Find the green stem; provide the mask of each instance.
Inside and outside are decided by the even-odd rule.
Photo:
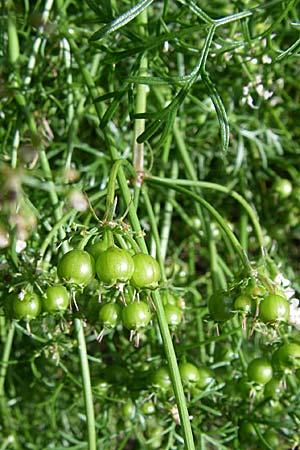
[[[215,219],[219,224],[225,233],[228,237],[231,243],[238,254],[244,266],[247,271],[252,272],[251,265],[245,252],[241,246],[239,242],[223,218],[213,206],[197,194],[174,183],[174,180],[170,181],[171,180],[166,181],[155,177],[147,177],[147,182],[164,186],[168,186],[173,189],[193,199],[206,209]]]
[[[15,330],[15,324],[13,320],[11,323],[6,337],[5,344],[1,360],[0,373],[0,397],[1,399],[4,395],[4,386],[8,365],[10,355],[14,336]]]
[[[7,34],[8,38],[8,58],[10,63],[12,64],[16,64],[19,58],[20,51],[19,48],[19,43],[17,30],[16,25],[15,15],[10,12],[9,11],[7,20],[8,22],[8,30]]]
[[[164,268],[164,261],[161,255],[161,249],[160,244],[161,246],[160,240],[159,233],[157,228],[155,216],[150,199],[148,195],[147,187],[143,185],[142,194],[151,226],[151,233],[154,239],[155,244],[156,248],[156,259],[158,260],[161,270],[162,276],[162,280],[166,282],[166,278]]]
[[[239,202],[248,214],[252,222],[260,248],[261,253],[264,258],[266,256],[266,252],[264,247],[263,236],[262,230],[255,212],[244,198],[239,194],[231,189],[216,183],[209,182],[203,181],[197,181],[182,179],[164,179],[157,177],[151,176],[147,176],[145,179],[155,183],[158,182],[171,187],[175,184],[179,186],[187,186],[191,187],[195,186],[204,189],[209,189],[219,191],[229,195]]]
[[[169,190],[163,213],[163,221],[161,229],[161,256],[164,261],[166,257],[169,239],[172,224],[173,202],[175,195],[175,191]],[[178,160],[173,160],[172,162],[171,175],[172,179],[177,179],[179,170]]]
[[[21,450],[17,439],[15,435],[15,431],[10,422],[10,409],[8,405],[6,400],[5,389],[5,382],[12,346],[15,333],[15,323],[16,322],[12,321],[9,326],[8,332],[6,336],[5,343],[1,360],[0,371],[0,408],[3,426],[9,430],[10,434],[6,441],[12,446],[8,448],[13,448],[16,450]]]
[[[33,45],[33,49],[29,59],[27,70],[27,74],[24,80],[24,84],[27,88],[30,85],[32,78],[33,73],[38,57],[39,52],[43,39],[45,39],[44,28],[48,21],[50,12],[53,6],[54,0],[46,0],[43,12],[42,12],[40,21],[42,24],[38,30],[38,34],[35,40]]]
[[[76,210],[72,210],[67,213],[62,217],[58,221],[52,228],[51,230],[46,237],[42,244],[40,248],[39,260],[39,264],[43,263],[43,259],[48,246],[49,246],[52,240],[56,235],[60,228],[75,214],[76,214]]]
[[[103,222],[107,222],[112,221],[114,216],[115,210],[115,190],[117,175],[121,165],[126,162],[123,160],[117,160],[113,165],[109,178],[107,189],[106,204],[106,210],[103,218]]]
[[[186,446],[187,449],[191,450],[195,448],[192,434],[187,406],[177,362],[177,359],[174,348],[168,325],[166,321],[164,308],[159,293],[155,291],[152,296],[155,306],[161,334],[163,340],[164,348],[169,367],[180,418]],[[160,241],[154,213],[151,202],[146,189],[144,185],[142,193],[151,226],[151,230],[155,241],[157,252],[157,258],[160,264],[162,271],[162,277],[163,281],[166,281],[166,277],[160,251]]]
[[[81,371],[83,386],[85,404],[87,425],[88,437],[88,450],[96,450],[96,438],[95,421],[93,403],[93,399],[91,386],[89,366],[86,345],[82,322],[78,317],[74,319],[76,333],[79,347],[79,354],[81,366]]]
[[[180,374],[177,362],[177,359],[167,323],[165,317],[165,313],[161,299],[157,291],[153,291],[152,297],[155,304],[157,316],[161,334],[163,341],[164,349],[168,363],[173,387],[181,423],[183,435],[185,443],[185,448],[188,450],[194,450],[195,448],[191,426],[184,392],[182,385]]]
[[[211,229],[210,223],[207,217],[204,213],[200,205],[196,203],[196,210],[198,215],[200,219],[203,224],[205,234],[208,244],[209,258],[211,275],[214,291],[218,290],[220,286],[218,262],[218,256],[215,243]],[[177,122],[176,121],[173,128],[174,134],[175,142],[181,157],[185,166],[185,169],[188,175],[188,178],[196,182],[198,178],[192,161],[184,140],[181,130],[180,130]]]
[[[144,132],[145,128],[145,119],[135,119],[134,125],[133,142],[133,165],[136,171],[137,175],[137,184],[140,188],[144,173],[144,143],[138,143],[137,138]],[[143,84],[138,84],[137,89],[135,109],[135,114],[143,113],[146,111],[147,85]],[[147,9],[145,9],[137,18],[137,22],[139,27],[139,31],[142,36],[145,36],[147,23],[148,22]],[[148,61],[146,55],[142,55],[139,70],[139,76],[146,76],[148,68]]]
[[[170,369],[175,392],[178,403],[179,413],[182,418],[182,426],[187,450],[193,450],[195,449],[191,427],[189,420],[181,381],[173,344],[169,330],[165,317],[164,310],[159,295],[156,291],[153,295],[153,299],[157,309],[157,316],[164,345],[164,349]],[[132,201],[131,195],[124,172],[121,166],[118,172],[118,181],[123,200],[128,205],[129,218],[133,229],[137,234],[136,239],[138,244],[143,252],[148,253],[148,251],[138,217],[135,205]],[[97,92],[93,79],[83,63],[79,54],[78,47],[70,35],[68,37],[71,49],[80,68],[82,74],[91,96],[100,122],[102,114],[100,103],[95,101],[97,97]],[[109,138],[104,131],[104,136],[113,161],[117,160],[119,157],[117,150],[111,143]]]

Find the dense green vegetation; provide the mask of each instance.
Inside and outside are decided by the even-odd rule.
[[[248,449],[297,449],[300,441],[300,372],[299,243],[300,239],[299,122],[299,0],[251,1],[131,0],[70,0],[2,1],[0,21],[0,94],[1,98],[0,133],[0,450],[83,449],[89,450],[188,449]]]

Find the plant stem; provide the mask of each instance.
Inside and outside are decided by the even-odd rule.
[[[171,187],[175,184],[179,186],[199,187],[199,188],[215,190],[219,191],[231,196],[240,203],[248,214],[252,222],[260,248],[261,253],[264,258],[266,255],[263,239],[263,234],[257,217],[255,212],[244,198],[239,194],[231,189],[216,183],[209,182],[203,181],[198,181],[182,179],[163,179],[158,177],[148,176],[145,179],[155,183],[156,182],[160,183],[160,181],[165,185],[167,185]]]
[[[95,425],[90,376],[87,356],[85,340],[81,319],[75,318],[75,326],[78,341],[84,391],[88,432],[88,450],[96,450],[96,442]],[[40,144],[39,153],[39,157],[42,169],[45,177],[50,184],[49,193],[51,203],[54,208],[54,216],[57,221],[62,220],[62,213],[52,176],[51,168],[44,148]],[[25,97],[19,91],[16,96],[16,100],[23,111],[28,123],[28,126],[33,136],[37,135],[37,129],[34,118],[27,106]],[[28,66],[29,72],[24,81],[25,86],[30,85],[32,71],[34,66],[41,42],[41,37],[38,37],[35,42],[33,54]],[[61,225],[59,228],[59,237],[63,240],[62,245],[64,253],[68,250],[68,243],[64,241],[65,233]],[[46,19],[48,15],[53,3],[53,0],[48,0],[44,12]]]
[[[137,174],[137,184],[140,188],[144,173],[144,143],[138,143],[137,138],[144,132],[145,128],[145,119],[135,119],[134,125],[133,142],[133,165]],[[144,113],[146,110],[147,85],[143,84],[138,84],[137,87],[135,110],[135,114]],[[137,18],[137,20],[139,31],[142,36],[145,36],[147,23],[148,22],[147,9],[145,9]],[[139,70],[139,76],[147,76],[148,62],[145,53],[141,58]]]
[[[195,449],[191,427],[188,416],[185,400],[183,401],[184,396],[174,348],[169,329],[166,320],[160,297],[158,293],[153,293],[153,300],[157,309],[157,315],[161,334],[163,339],[164,349],[170,369],[176,395],[181,397],[178,402],[179,413],[182,418],[182,425],[186,448],[188,450],[193,450]],[[121,166],[118,171],[118,181],[121,193],[124,203],[128,205],[129,217],[133,229],[137,234],[136,239],[139,246],[143,252],[148,253],[148,251],[137,214],[136,208],[132,200],[131,195],[124,172]],[[89,72],[84,65],[79,54],[77,46],[70,34],[68,37],[71,49],[80,68],[85,82],[88,88],[96,110],[100,122],[102,113],[100,103],[95,101],[97,97],[97,92],[94,81]],[[108,136],[104,131],[104,136],[113,161],[117,160],[119,156],[116,148],[112,145]]]
[[[8,37],[8,58],[10,63],[12,64],[16,64],[19,58],[20,51],[19,48],[19,43],[17,30],[16,25],[15,15],[10,12],[8,12],[8,18],[7,16],[8,25],[8,29],[7,33]]]
[[[200,219],[203,224],[204,230],[208,244],[209,256],[210,267],[212,282],[213,287],[215,292],[220,287],[221,283],[219,279],[219,274],[218,257],[215,243],[211,229],[211,226],[209,221],[200,205],[196,203],[196,210],[198,215]],[[176,121],[173,128],[175,141],[179,152],[185,166],[186,171],[188,175],[188,178],[194,181],[197,181],[197,175],[193,164],[183,138],[181,130],[180,130],[177,122]]]
[[[15,330],[15,325],[14,321],[12,321],[9,327],[9,329],[6,338],[2,356],[1,360],[0,373],[0,398],[5,395],[4,394],[4,386],[7,369],[10,355],[14,336]]]
[[[92,392],[88,359],[84,332],[82,322],[79,318],[75,318],[74,321],[75,327],[79,348],[79,354],[81,367],[81,371],[83,386],[85,404],[87,425],[88,437],[88,450],[96,450],[96,437],[95,422]]]
[[[170,370],[171,377],[180,418],[186,447],[189,450],[195,449],[186,401],[183,389],[175,352],[168,325],[166,321],[164,308],[159,293],[154,290],[152,297],[155,304],[161,335],[163,340],[164,348]],[[157,251],[157,257],[162,269],[162,277],[163,281],[166,281],[165,270],[164,272],[163,261],[160,254],[160,246],[159,235],[156,224],[155,217],[149,196],[144,185],[142,193],[149,218],[156,245]]]
[[[163,213],[163,221],[161,229],[161,256],[164,261],[166,257],[172,221],[173,205],[173,201],[175,197],[175,191],[169,190]],[[171,175],[172,179],[177,179],[178,175],[179,168],[178,161],[174,159],[172,162]]]
[[[6,439],[15,450],[20,450],[19,444],[15,436],[15,431],[11,425],[10,420],[10,410],[6,400],[5,389],[5,382],[12,346],[15,333],[15,322],[11,321],[5,340],[5,343],[1,359],[0,372],[0,408],[3,425],[9,430],[10,436]]]
[[[223,218],[213,206],[197,194],[193,192],[174,183],[174,180],[165,182],[164,180],[159,179],[156,177],[148,177],[146,180],[151,183],[156,184],[163,186],[168,186],[173,189],[193,199],[205,208],[215,219],[219,224],[229,239],[239,256],[246,270],[251,274],[252,270],[250,263],[246,254],[239,242]]]

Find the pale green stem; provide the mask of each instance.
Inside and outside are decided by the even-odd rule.
[[[185,440],[186,450],[195,450],[191,426],[188,417],[187,410],[180,376],[177,363],[174,347],[163,309],[159,294],[156,292],[153,297],[156,307],[159,324],[164,345],[164,349],[171,372],[174,389],[176,396],[181,395],[178,403],[179,414],[187,419],[182,420],[182,427]],[[128,207],[130,222],[134,231],[136,232],[136,239],[140,248],[143,252],[148,253],[146,244],[137,214],[135,206],[132,201],[131,195],[124,172],[121,166],[118,172],[118,181],[123,200]],[[79,54],[77,46],[71,36],[68,36],[69,42],[77,62],[80,68],[85,82],[88,88],[100,122],[102,115],[102,110],[99,102],[95,102],[97,95],[97,91],[93,79],[83,63]],[[106,141],[113,161],[117,160],[119,156],[116,148],[111,143],[108,136],[105,134]]]
[[[14,336],[15,330],[15,325],[13,321],[12,321],[9,327],[9,329],[6,338],[2,356],[1,360],[0,371],[0,397],[4,397],[4,386],[7,369],[10,355]]]
[[[167,199],[165,205],[163,215],[163,221],[161,229],[161,245],[160,250],[162,260],[164,261],[166,257],[168,245],[169,237],[171,229],[172,223],[173,203],[172,201],[175,196],[175,191],[169,190]],[[177,179],[179,169],[178,162],[175,158],[172,163],[171,175],[172,179]]]
[[[209,256],[210,267],[212,282],[214,290],[218,289],[220,284],[219,277],[220,270],[218,264],[218,257],[215,243],[211,229],[210,223],[199,204],[196,204],[196,210],[199,217],[204,226],[204,230],[208,244]],[[196,182],[197,178],[197,175],[189,153],[182,135],[177,122],[175,122],[173,128],[175,141],[180,154],[185,166],[189,178]]]
[[[96,437],[95,422],[92,391],[91,387],[91,383],[89,367],[86,345],[82,322],[79,318],[75,318],[74,321],[75,327],[79,348],[78,348],[80,357],[81,371],[83,386],[85,405],[87,425],[88,439],[88,450],[96,450]]]
[[[133,165],[137,174],[137,178],[136,182],[137,188],[140,188],[142,183],[144,172],[144,143],[138,143],[137,138],[144,132],[145,128],[145,119],[141,119],[137,118],[134,123],[133,144]],[[137,114],[146,112],[147,91],[148,87],[144,84],[138,84],[137,87],[135,110],[136,115]],[[147,13],[147,8],[136,18],[139,30],[139,31],[142,36],[146,34],[146,30],[148,18]],[[141,58],[139,70],[139,76],[146,76],[148,68],[148,61],[145,53]]]
[[[155,290],[152,297],[155,304],[158,321],[166,355],[170,371],[173,386],[184,437],[185,443],[188,450],[194,449],[194,443],[186,401],[186,400],[182,384],[176,356],[168,325],[166,321],[164,308],[159,293]],[[165,273],[161,256],[159,235],[153,210],[150,199],[144,186],[142,192],[151,226],[151,230],[154,236],[157,250],[157,258],[161,266],[162,272],[162,280],[166,281]]]
[[[238,254],[245,269],[251,273],[252,271],[251,265],[245,252],[237,239],[223,218],[213,206],[197,194],[187,189],[180,186],[173,182],[175,180],[169,180],[165,183],[163,180],[156,177],[148,177],[147,180],[148,182],[156,184],[163,186],[164,185],[176,190],[180,192],[188,197],[192,198],[207,210],[214,218],[219,224],[227,236],[234,248]]]
[[[36,64],[37,59],[40,47],[44,38],[43,35],[43,31],[45,24],[47,24],[49,17],[50,12],[52,8],[54,1],[55,0],[47,0],[41,17],[41,22],[43,25],[39,27],[38,33],[39,33],[34,42],[33,46],[33,50],[29,59],[27,70],[27,74],[24,80],[24,86],[27,87],[30,85],[34,68]]]
[[[7,427],[10,428],[10,410],[7,401],[5,393],[5,382],[12,346],[15,333],[15,323],[13,320],[9,325],[8,331],[5,339],[5,343],[1,359],[0,372],[0,407],[3,424],[4,426],[7,422]],[[15,436],[15,432],[12,428],[9,433],[11,433],[7,440],[10,444],[11,448],[16,450],[20,450],[20,447],[16,437]]]
[[[252,207],[248,203],[243,196],[229,188],[215,183],[203,181],[197,181],[182,179],[164,179],[159,177],[147,176],[146,179],[160,182],[171,187],[174,185],[181,186],[198,187],[202,189],[207,189],[219,191],[231,196],[237,201],[238,201],[248,214],[252,222],[253,226],[260,248],[261,253],[264,258],[266,255],[263,239],[263,233],[261,228],[256,214]]]
[[[10,12],[8,12],[8,18],[7,16],[8,26],[8,58],[10,63],[12,64],[16,64],[19,58],[20,51],[19,48],[19,42],[17,30],[16,26],[16,22],[15,15]]]

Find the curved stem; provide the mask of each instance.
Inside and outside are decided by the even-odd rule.
[[[186,450],[195,450],[192,431],[187,410],[186,403],[179,399],[179,393],[182,399],[183,390],[174,348],[172,340],[165,316],[161,300],[158,293],[153,293],[153,299],[157,309],[157,316],[164,345],[164,349],[170,369],[175,392],[178,404],[179,414],[185,419],[181,421],[185,442]],[[137,234],[136,239],[138,244],[143,252],[148,253],[147,247],[140,224],[135,206],[132,200],[131,195],[123,169],[120,167],[118,174],[118,181],[123,200],[128,206],[129,217],[132,228]],[[94,81],[90,74],[84,65],[79,54],[78,48],[72,36],[68,35],[70,46],[82,73],[83,78],[89,90],[92,100],[97,99],[97,92]],[[118,153],[116,149],[111,143],[104,130],[104,136],[113,161],[118,159]],[[95,108],[100,121],[101,119],[101,109],[100,102],[94,102]]]
[[[85,337],[83,329],[82,322],[79,318],[75,318],[74,321],[75,327],[78,343],[79,354],[81,366],[81,371],[83,386],[85,404],[87,425],[88,437],[88,450],[96,450],[96,438],[95,421],[94,412],[92,391],[91,386],[89,366],[86,346]]]
[[[1,360],[0,373],[0,397],[1,399],[4,395],[4,386],[7,369],[10,355],[14,336],[15,330],[15,323],[16,322],[12,321],[9,328],[6,338],[2,356]]]
[[[215,292],[219,289],[222,284],[220,281],[220,269],[218,266],[218,256],[215,241],[213,237],[211,226],[209,219],[204,212],[202,207],[196,201],[196,206],[195,204],[197,214],[200,218],[201,222],[203,223],[204,231],[208,244],[208,248],[211,274],[213,289]],[[180,128],[178,122],[175,122],[173,127],[174,137],[178,151],[183,162],[187,176],[187,178],[195,182],[198,180],[197,174],[189,151],[186,146],[184,137],[183,133]]]
[[[184,435],[186,447],[188,449],[194,449],[194,444],[193,437],[190,426],[190,421],[184,393],[181,381],[180,373],[178,368],[177,359],[170,334],[167,322],[166,321],[164,308],[159,293],[154,290],[152,297],[155,304],[157,317],[158,319],[160,330],[169,367],[180,418]],[[162,276],[162,280],[166,282],[166,278],[163,261],[160,250],[160,241],[154,213],[151,202],[146,189],[144,185],[142,193],[151,226],[151,230],[154,237],[157,250],[157,258],[161,267]]]
[[[8,441],[10,446],[16,450],[20,450],[20,446],[17,439],[14,427],[11,426],[10,420],[10,409],[6,400],[5,389],[5,382],[12,346],[15,333],[15,322],[13,321],[9,324],[9,328],[5,340],[5,344],[2,355],[0,369],[0,410],[3,426],[9,430],[10,435],[7,439],[7,443]]]
[[[136,183],[140,188],[144,173],[144,143],[138,143],[137,139],[145,130],[145,119],[135,119],[134,126],[133,149],[133,165],[136,171],[137,175]],[[143,113],[146,111],[147,85],[143,84],[138,84],[137,89],[135,109],[135,114]],[[145,36],[148,19],[147,10],[146,8],[137,18],[137,24],[139,28],[139,31],[142,36]],[[148,62],[146,54],[144,54],[141,59],[140,63],[139,72],[139,76],[147,76]]]
[[[164,180],[157,177],[150,177],[150,176],[145,179],[150,183],[157,184],[163,186],[168,186],[173,189],[195,200],[203,206],[215,219],[219,224],[229,239],[239,256],[245,268],[250,272],[252,272],[251,265],[246,254],[244,250],[235,236],[222,217],[218,212],[212,205],[197,194],[191,191],[176,184],[176,180]],[[187,183],[193,184],[193,182],[187,181]]]
[[[146,176],[144,180],[152,182],[161,182],[165,185],[171,186],[175,184],[179,186],[184,186],[197,187],[205,189],[209,189],[219,191],[229,195],[239,202],[248,214],[252,222],[259,244],[262,255],[264,257],[266,256],[266,252],[264,246],[263,238],[263,234],[257,217],[255,212],[242,195],[231,189],[216,183],[209,182],[203,181],[197,181],[182,179],[165,179],[157,177],[151,176]]]

